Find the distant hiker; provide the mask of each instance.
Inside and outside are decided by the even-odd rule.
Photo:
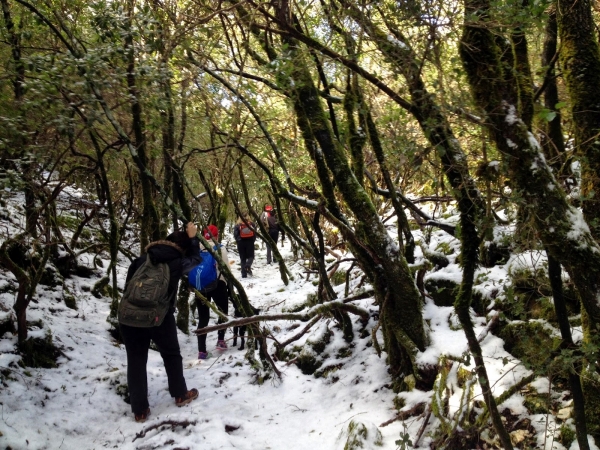
[[[269,235],[273,241],[276,246],[278,240],[279,234],[279,227],[277,219],[275,212],[271,206],[267,205],[265,208],[267,216],[266,221],[267,225],[266,226]],[[267,242],[267,252],[266,254],[267,264],[271,264],[272,260],[276,262],[274,258],[272,258],[272,251],[271,246]]]
[[[228,299],[229,295],[228,286],[217,265],[216,268],[216,286],[211,288],[206,292],[202,292],[208,301],[214,300],[217,307],[221,312],[227,315],[228,311]],[[224,245],[218,243],[218,228],[214,225],[209,225],[203,232],[206,240],[216,243],[212,250],[220,250],[220,256],[225,264],[229,265],[229,259],[227,251]],[[197,329],[201,329],[207,326],[210,318],[210,308],[200,298],[196,298],[196,304],[199,317]],[[197,335],[198,347],[198,359],[207,359],[209,356],[206,347],[207,334]],[[218,330],[218,338],[216,346],[217,350],[227,350],[227,344],[224,338],[225,334],[225,330]],[[211,256],[208,251],[204,250],[200,253],[202,257]],[[218,323],[223,323],[223,319],[219,318]]]
[[[268,229],[268,221],[269,211],[273,210],[271,205],[265,204],[263,208],[263,210],[260,216],[260,220],[263,226],[267,229]]]
[[[146,367],[150,342],[154,342],[160,353],[167,373],[169,393],[174,398],[177,406],[183,406],[198,397],[198,389],[188,390],[183,373],[182,357],[177,337],[177,330],[174,315],[176,294],[180,278],[200,262],[199,250],[199,242],[196,236],[197,226],[190,222],[186,227],[186,231],[176,231],[163,240],[150,243],[145,249],[146,253],[133,261],[129,268],[126,280],[125,290],[119,306],[119,315],[120,329],[127,353],[127,378],[132,410],[136,422],[145,422],[150,412],[148,400],[148,388]]]
[[[249,220],[246,214],[243,214],[238,220],[234,228],[234,237],[236,241],[241,261],[241,270],[242,278],[246,278],[248,275],[252,275],[251,267],[254,259],[254,245],[256,238],[254,227],[255,227],[254,223]]]

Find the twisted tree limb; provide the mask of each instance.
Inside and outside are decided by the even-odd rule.
[[[332,301],[327,303],[317,305],[305,313],[288,313],[268,315],[254,316],[244,318],[230,321],[224,324],[219,324],[212,326],[199,329],[194,331],[195,334],[199,335],[228,328],[234,326],[241,326],[261,322],[281,320],[289,320],[308,321],[317,315],[326,314],[330,314],[335,311],[342,311],[352,313],[359,316],[364,320],[368,320],[369,316],[369,311],[355,305],[344,303],[341,301]]]

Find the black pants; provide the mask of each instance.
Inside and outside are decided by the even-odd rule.
[[[205,296],[210,301],[213,299],[218,309],[226,315],[228,312],[228,290],[226,282],[223,280],[219,280],[216,289]],[[196,303],[199,317],[198,324],[198,329],[206,327],[208,324],[210,316],[210,308],[197,298]],[[206,352],[206,334],[197,335],[198,345],[198,351]],[[218,339],[223,341],[225,334],[225,330],[218,330]],[[223,321],[220,317],[218,323],[223,323]]]
[[[140,328],[120,324],[120,329],[125,345],[127,356],[127,378],[133,414],[142,414],[149,406],[148,400],[147,365],[149,347],[151,339],[159,350],[163,360],[168,379],[169,394],[173,397],[181,397],[186,394],[187,388],[183,372],[182,358],[177,337],[176,322],[173,314],[169,311],[160,327]]]
[[[268,233],[272,240],[273,240],[276,246],[277,243],[279,234],[279,230],[275,230],[269,229]],[[267,248],[266,258],[268,264],[271,263],[272,259],[272,250],[269,244],[268,243],[266,244]]]
[[[240,256],[242,276],[246,276],[248,267],[250,269],[254,259],[254,239],[241,239],[237,244]]]

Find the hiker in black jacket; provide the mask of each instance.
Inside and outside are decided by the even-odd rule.
[[[170,274],[168,290],[168,295],[171,306],[161,325],[153,327],[136,327],[120,324],[120,329],[127,353],[127,377],[132,411],[137,422],[144,422],[150,414],[146,367],[151,339],[155,343],[163,360],[168,379],[169,392],[174,399],[177,406],[183,406],[198,397],[198,389],[188,390],[183,373],[182,357],[177,337],[176,323],[174,316],[176,296],[180,278],[185,275],[201,261],[200,256],[199,240],[196,236],[197,226],[190,222],[185,231],[176,231],[163,240],[150,243],[145,249],[146,253],[133,261],[128,271],[126,285],[149,256],[153,264],[164,263],[168,264]]]
[[[228,314],[229,291],[228,284],[224,276],[217,265],[216,269],[218,282],[216,288],[212,291],[204,294],[208,302],[214,301],[219,311],[226,315]],[[217,245],[214,248],[219,250],[221,258],[226,265],[229,266],[229,257],[226,247],[218,242],[218,228],[212,224],[203,230],[205,239]],[[208,305],[196,296],[196,304],[198,312],[198,322],[197,329],[205,328],[208,325],[210,317],[210,309]],[[211,353],[207,352],[206,344],[207,334],[200,334],[197,336],[198,348],[198,359],[203,360],[209,358]],[[218,338],[216,348],[218,351],[227,350],[228,346],[225,340],[225,330],[219,330],[217,334]],[[219,323],[223,323],[223,319],[219,318]]]

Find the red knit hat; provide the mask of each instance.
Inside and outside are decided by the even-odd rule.
[[[206,228],[203,231],[204,239],[209,240],[214,237],[214,239],[218,239],[218,228],[214,225],[211,224]]]
[[[272,211],[273,209],[271,205],[266,205],[265,207],[265,211]]]

